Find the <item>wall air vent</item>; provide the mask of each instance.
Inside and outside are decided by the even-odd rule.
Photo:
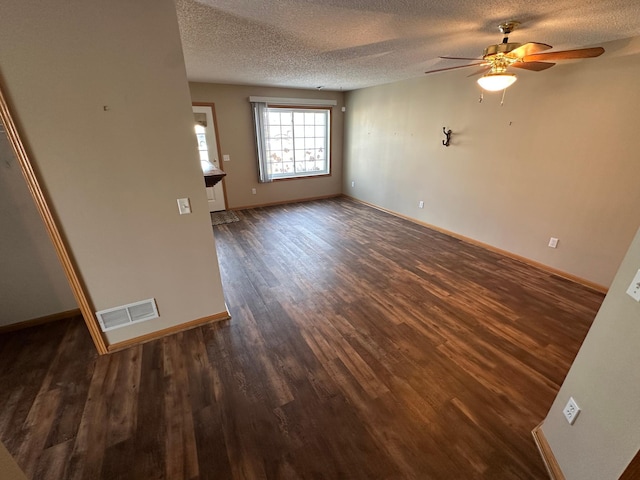
[[[103,332],[130,325],[136,323],[160,317],[159,316],[154,298],[145,300],[121,306],[103,310],[96,312],[97,317]]]

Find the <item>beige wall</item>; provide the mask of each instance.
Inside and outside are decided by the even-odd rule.
[[[640,167],[639,156],[640,92],[636,84],[640,74],[640,39],[605,44],[608,53],[599,58],[561,64],[543,72],[518,72],[519,81],[506,92],[505,105],[500,107],[500,94],[485,94],[483,103],[479,103],[479,89],[466,69],[351,92],[346,95],[344,193],[385,208],[530,259],[608,287],[640,221]],[[452,146],[444,148],[442,127],[453,129]],[[546,247],[551,236],[561,239],[557,250]],[[417,207],[420,200],[425,202],[424,210]]]
[[[0,43],[8,47],[0,50],[0,68],[9,101],[36,168],[95,310],[100,310],[152,297],[156,298],[161,318],[110,332],[108,342],[115,342],[225,311],[213,236],[194,138],[192,114],[174,4],[171,0],[105,1],[95,0],[54,0],[47,2],[6,1],[0,19]],[[176,198],[190,197],[194,214],[178,216]]]
[[[343,103],[343,93],[337,92],[245,86],[191,83],[190,86],[192,102],[204,102],[215,103],[221,153],[230,155],[231,161],[221,163],[227,175],[224,181],[228,200],[228,208],[237,208],[340,194],[342,190],[342,168],[343,114],[341,110]],[[264,184],[258,184],[256,152],[249,96],[266,96],[283,98],[315,98],[337,100],[337,106],[332,110],[331,176],[304,179],[280,181]],[[252,188],[256,188],[256,194],[252,195]]]
[[[30,194],[18,163],[6,135],[0,125],[0,231],[0,310],[0,326],[27,321],[78,308],[59,261]]]
[[[640,304],[627,295],[626,291],[640,267],[640,230],[627,253],[595,320],[544,422],[543,431],[567,480],[617,479],[638,451],[640,444],[640,318]],[[571,395],[582,410],[572,426],[567,423],[562,412]]]

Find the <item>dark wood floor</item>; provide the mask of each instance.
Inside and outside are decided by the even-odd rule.
[[[339,199],[237,212],[241,222],[214,227],[231,321],[199,328],[104,357],[97,357],[81,320],[67,321],[0,336],[0,438],[31,479],[510,479],[544,479],[546,474],[529,432],[546,414],[604,296],[519,262],[462,242],[348,200]]]

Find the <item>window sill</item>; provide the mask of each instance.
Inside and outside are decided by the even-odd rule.
[[[289,181],[294,180],[301,180],[313,178],[328,177],[329,177],[333,174],[330,173],[322,173],[324,174],[308,175],[292,177],[273,178],[272,181],[273,182]]]

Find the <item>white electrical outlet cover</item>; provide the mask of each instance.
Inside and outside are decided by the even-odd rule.
[[[571,425],[573,425],[575,421],[581,410],[573,398],[571,396],[565,407],[563,413],[567,421]]]
[[[640,269],[638,271],[633,279],[626,292],[630,296],[636,301],[640,302]]]
[[[552,248],[557,248],[558,242],[558,238],[551,237],[549,241],[548,246]]]

